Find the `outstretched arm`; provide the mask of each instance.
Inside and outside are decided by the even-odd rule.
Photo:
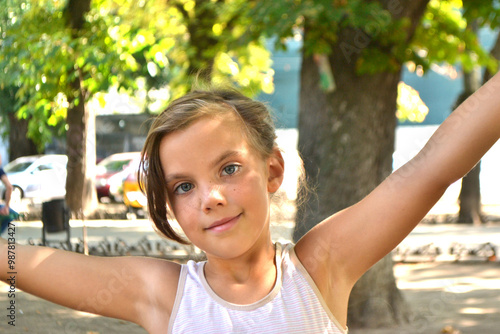
[[[0,214],[3,215],[8,215],[9,213],[9,209],[11,196],[13,189],[13,187],[5,173],[2,173],[4,174],[0,176],[0,179],[3,183],[5,187],[5,194],[4,201],[5,205],[0,209]]]
[[[179,270],[178,265],[164,260],[138,257],[115,257],[111,258],[90,256],[50,248],[7,244],[6,240],[0,238],[0,279],[9,283],[14,282],[17,288],[58,304],[78,310],[134,322],[150,330],[153,323],[166,319],[168,324],[169,311],[175,295]],[[8,255],[15,254],[15,260],[9,268]],[[163,318],[155,318],[163,311]]]
[[[352,284],[367,270],[402,241],[440,198],[449,185],[465,175],[500,137],[500,74],[497,74],[453,112],[437,130],[422,150],[410,161],[391,175],[364,199],[355,205],[327,219],[312,230],[297,244],[297,254],[307,261],[315,261],[330,268],[335,280],[343,280],[347,285]],[[314,256],[315,252],[324,256]]]

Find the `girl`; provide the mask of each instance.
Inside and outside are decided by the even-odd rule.
[[[206,253],[207,261],[182,265],[159,259],[135,257],[108,258],[87,256],[48,248],[15,245],[17,288],[65,306],[137,323],[151,333],[226,333],[230,332],[307,333],[346,333],[347,304],[351,288],[361,275],[402,241],[440,197],[448,186],[469,171],[500,136],[500,75],[496,75],[448,118],[416,157],[390,176],[362,201],[328,218],[319,224],[294,245],[273,243],[270,236],[270,197],[282,185],[284,162],[275,142],[274,130],[265,106],[231,91],[195,92],[173,102],[153,123],[143,151],[141,177],[148,199],[150,214],[158,230],[170,238],[186,243],[169,225],[167,213],[176,219],[188,239]],[[8,281],[7,252],[12,246],[3,240],[0,257],[0,276]]]
[[[6,173],[5,172],[1,166],[0,168],[0,180],[4,185],[5,189],[4,200],[4,205],[0,207],[0,215],[7,216],[10,214],[11,210],[9,207],[10,203],[11,195],[13,191],[13,187],[8,178]],[[2,164],[2,160],[0,155],[0,167]],[[2,226],[2,233],[3,231],[3,224]]]

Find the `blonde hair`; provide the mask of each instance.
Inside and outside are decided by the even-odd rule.
[[[170,133],[186,128],[195,121],[203,117],[221,115],[228,113],[234,113],[241,121],[245,135],[249,143],[264,159],[271,155],[276,144],[275,127],[271,116],[267,108],[263,103],[251,99],[232,89],[215,89],[204,91],[194,91],[174,101],[153,121],[143,148],[138,176],[140,188],[147,196],[149,214],[159,232],[168,238],[184,244],[189,243],[176,233],[168,222],[167,213],[167,197],[166,184],[161,164],[159,149],[162,138]],[[167,162],[170,157],[163,157]]]

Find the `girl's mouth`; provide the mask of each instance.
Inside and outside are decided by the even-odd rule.
[[[204,229],[208,231],[219,232],[223,232],[228,230],[232,228],[238,221],[241,215],[240,213],[239,215],[232,217],[227,217],[220,220],[216,221],[208,227]]]

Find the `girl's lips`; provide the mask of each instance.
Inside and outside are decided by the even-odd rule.
[[[224,218],[213,223],[208,227],[207,226],[206,230],[216,232],[223,232],[228,230],[234,226],[240,218],[241,214],[238,215],[233,217]]]

